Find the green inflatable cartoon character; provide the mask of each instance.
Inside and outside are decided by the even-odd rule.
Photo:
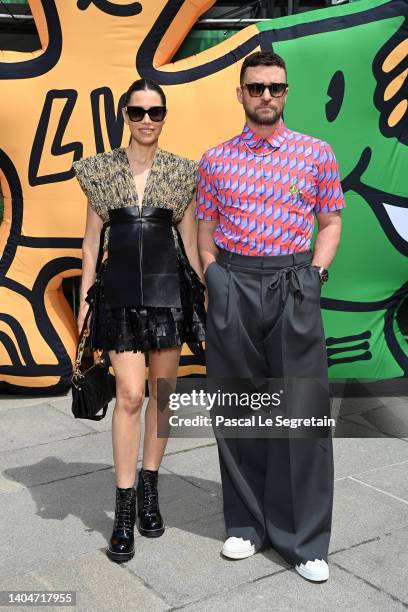
[[[284,58],[287,64],[290,89],[285,115],[286,124],[292,129],[319,137],[331,144],[339,161],[347,208],[342,212],[343,230],[341,244],[331,270],[330,281],[321,292],[330,374],[332,379],[380,379],[408,376],[408,345],[397,324],[396,315],[408,293],[408,184],[406,179],[408,166],[408,4],[405,0],[381,1],[362,1],[355,4],[259,23],[261,49],[272,48]]]

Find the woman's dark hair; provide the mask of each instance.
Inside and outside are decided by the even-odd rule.
[[[164,92],[162,88],[154,81],[150,79],[146,79],[142,78],[137,80],[132,83],[126,93],[125,98],[124,106],[127,106],[133,93],[139,91],[147,91],[149,90],[157,92],[160,96],[163,106],[166,106],[166,97]]]

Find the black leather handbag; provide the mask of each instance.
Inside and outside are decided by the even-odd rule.
[[[113,393],[108,367],[101,355],[94,359],[93,352],[90,346],[89,337],[85,332],[86,325],[91,311],[90,307],[85,318],[78,345],[76,359],[71,379],[72,399],[72,412],[75,418],[80,418],[98,421],[105,417],[109,403],[113,397]],[[98,413],[102,410],[101,414]]]
[[[97,273],[94,285],[88,290],[87,299],[90,305],[84,320],[78,343],[75,362],[71,379],[72,401],[72,412],[75,418],[80,418],[98,421],[105,417],[109,403],[114,396],[108,366],[100,353],[95,360],[90,336],[85,332],[90,315],[95,312],[94,303],[97,293],[95,289],[99,281]],[[98,257],[96,268],[98,273],[102,257],[103,243],[106,227],[104,223],[101,233]]]

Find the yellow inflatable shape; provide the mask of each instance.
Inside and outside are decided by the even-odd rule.
[[[120,109],[125,91],[133,80],[160,69],[165,76],[160,78],[168,98],[169,116],[159,144],[164,148],[198,160],[205,149],[236,132],[242,125],[242,113],[234,98],[234,86],[238,78],[240,63],[234,55],[221,70],[211,68],[233,49],[258,35],[256,28],[248,28],[216,48],[173,64],[168,64],[195,22],[215,2],[211,0],[152,0],[139,2],[98,0],[30,0],[30,5],[43,49],[30,53],[2,52],[0,66],[2,93],[0,101],[0,129],[2,137],[0,156],[0,178],[4,201],[4,218],[0,230],[0,389],[7,392],[54,394],[68,389],[77,338],[76,321],[62,291],[62,278],[81,275],[81,243],[85,228],[86,202],[72,171],[72,161],[126,144],[130,135],[124,127]],[[203,374],[205,369],[202,355],[195,355],[184,345],[179,375]],[[242,57],[259,46],[251,43],[242,53]],[[198,137],[197,125],[206,125]]]

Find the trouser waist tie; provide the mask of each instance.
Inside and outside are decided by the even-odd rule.
[[[303,285],[296,268],[290,267],[292,268],[283,268],[277,271],[276,272],[276,278],[268,284],[267,289],[271,291],[276,290],[280,285],[282,306],[285,306],[290,287],[294,290],[295,297],[299,304],[302,300],[304,295],[303,290]]]

